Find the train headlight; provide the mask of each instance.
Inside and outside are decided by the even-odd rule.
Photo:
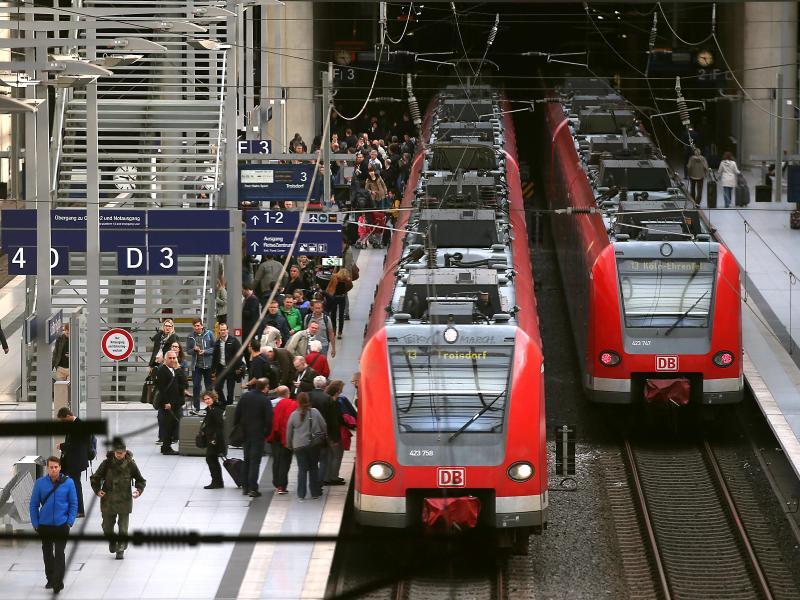
[[[526,481],[532,477],[534,473],[534,466],[527,462],[516,462],[509,467],[507,472],[509,477],[513,480],[519,482]]]
[[[382,462],[374,462],[368,466],[368,474],[370,478],[378,482],[385,482],[392,478],[394,474],[394,470],[389,464]]]
[[[717,353],[713,356],[712,360],[716,366],[723,367],[728,367],[732,365],[735,359],[734,354],[730,351],[724,350]]]
[[[607,367],[612,367],[618,365],[621,361],[620,355],[615,352],[611,350],[605,350],[599,354],[599,359],[602,364]]]

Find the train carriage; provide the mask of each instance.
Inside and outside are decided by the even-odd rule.
[[[383,527],[477,527],[502,530],[501,539],[524,548],[530,531],[540,531],[545,524],[548,503],[542,354],[512,120],[502,113],[499,93],[486,86],[472,86],[469,103],[458,89],[448,88],[433,101],[423,125],[428,148],[415,159],[398,226],[406,235],[396,234],[388,250],[385,271],[377,289],[360,363],[359,418],[355,476],[355,512],[360,524]]]
[[[548,103],[545,118],[545,177],[549,207],[555,210],[551,223],[587,396],[593,402],[607,403],[731,404],[741,400],[743,391],[741,321],[738,265],[729,250],[720,242],[640,124],[626,101],[601,81],[569,79],[559,91],[560,102]]]

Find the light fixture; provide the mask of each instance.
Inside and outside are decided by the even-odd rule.
[[[229,49],[231,47],[229,44],[225,44],[217,40],[211,39],[200,39],[195,38],[187,40],[187,44],[191,47],[198,50],[205,50],[215,52]]]
[[[50,64],[42,71],[53,71],[68,76],[91,76],[96,77],[113,75],[113,72],[101,66],[92,63],[75,55],[69,55],[49,54]]]
[[[599,359],[600,363],[607,367],[612,367],[617,365],[621,363],[621,358],[619,354],[611,350],[605,350],[599,354]]]
[[[97,59],[92,63],[105,68],[111,68],[128,66],[142,59],[144,55],[140,54],[108,54]]]
[[[528,462],[521,461],[513,464],[508,468],[507,473],[512,480],[519,482],[523,482],[528,480],[534,475],[534,467]]]
[[[166,52],[167,47],[144,38],[126,38],[116,38],[108,40],[98,40],[98,47],[105,47],[112,48],[119,51],[125,51],[141,53],[157,53]]]
[[[78,88],[83,87],[97,80],[97,76],[89,75],[78,75],[59,74],[55,78],[48,80],[47,84],[59,88]]]
[[[454,343],[458,340],[459,334],[457,329],[452,326],[448,326],[443,332],[443,336],[445,341],[450,344]]]
[[[196,18],[207,19],[214,19],[232,17],[236,17],[235,13],[219,6],[201,6],[193,8],[192,12]]]
[[[187,21],[163,21],[165,22],[156,23],[152,28],[156,30],[172,33],[203,33],[207,32],[207,28],[201,26]]]
[[[388,463],[380,462],[372,462],[368,468],[368,474],[371,479],[378,482],[385,482],[392,478],[394,474],[394,470]]]
[[[19,99],[13,98],[4,94],[0,94],[0,113],[4,114],[13,113],[35,113],[38,109],[38,105],[45,100],[39,99]]]
[[[31,78],[27,73],[21,72],[16,72],[14,73],[0,73],[0,85],[17,88],[24,88],[37,85],[41,80]]]
[[[728,367],[732,365],[734,361],[734,354],[730,351],[724,350],[715,354],[712,360],[716,366],[723,367],[723,368]]]

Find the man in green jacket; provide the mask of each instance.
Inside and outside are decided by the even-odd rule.
[[[121,440],[116,440],[113,445],[113,452],[108,452],[106,458],[90,478],[92,488],[96,495],[101,498],[102,529],[105,535],[110,536],[114,534],[114,529],[117,522],[120,535],[127,535],[130,515],[132,511],[133,499],[139,497],[145,488],[146,482],[134,460],[132,454]],[[109,541],[109,551],[116,554],[116,560],[123,560],[127,542],[113,542]],[[131,490],[132,483],[136,490]]]

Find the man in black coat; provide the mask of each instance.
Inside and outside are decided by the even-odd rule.
[[[319,461],[319,476],[324,485],[342,485],[346,482],[338,476],[343,455],[340,426],[345,424],[342,413],[337,402],[323,390],[328,383],[324,376],[318,375],[313,380],[314,389],[308,394],[311,406],[319,411],[325,420],[327,429],[327,443],[322,448]]]
[[[234,358],[241,348],[241,344],[238,339],[228,334],[228,324],[220,323],[219,328],[219,337],[214,346],[212,364],[212,373],[215,378],[215,388],[222,406],[233,404],[235,383],[241,379],[246,367],[244,360],[241,356],[236,360]],[[227,399],[223,391],[223,386],[227,387]]]
[[[253,497],[262,496],[258,489],[258,479],[266,436],[272,432],[273,405],[266,394],[268,382],[263,378],[256,381],[254,389],[243,394],[236,406],[234,426],[240,425],[244,438],[243,448],[244,454],[244,461],[242,473],[242,483],[243,493]]]
[[[250,283],[243,284],[242,294],[243,298],[242,309],[242,337],[246,337],[256,326],[259,321],[260,313],[260,305],[257,296],[254,294]],[[252,339],[259,339],[261,331],[257,331]]]
[[[313,369],[308,367],[304,357],[294,357],[293,365],[295,370],[295,376],[291,385],[292,397],[295,399],[300,392],[311,392],[314,388],[314,378],[319,374]]]
[[[185,373],[178,363],[177,353],[171,350],[166,353],[164,363],[156,370],[156,388],[158,395],[157,401],[159,414],[163,428],[161,453],[165,455],[176,455],[179,453],[172,448],[171,444],[177,442],[179,438],[179,423],[182,416],[182,410],[184,402],[184,393],[188,386],[188,380]]]
[[[290,352],[283,348],[268,347],[267,356],[278,373],[278,381],[279,385],[283,385],[291,388],[295,373],[293,363],[294,357]]]
[[[61,453],[61,472],[73,479],[76,489],[78,501],[77,517],[81,518],[85,516],[83,496],[82,497],[81,476],[89,465],[90,458],[94,458],[90,434],[76,434],[69,431],[65,437],[65,441],[57,446]],[[57,414],[57,419],[63,423],[77,424],[80,420],[66,407],[61,407]]]
[[[255,384],[258,379],[266,378],[268,382],[268,390],[273,390],[278,387],[278,374],[277,370],[270,359],[269,354],[272,350],[271,346],[266,346],[262,349],[257,341],[253,340],[251,343],[251,359],[248,371],[248,378],[247,385],[248,389],[255,389]]]

